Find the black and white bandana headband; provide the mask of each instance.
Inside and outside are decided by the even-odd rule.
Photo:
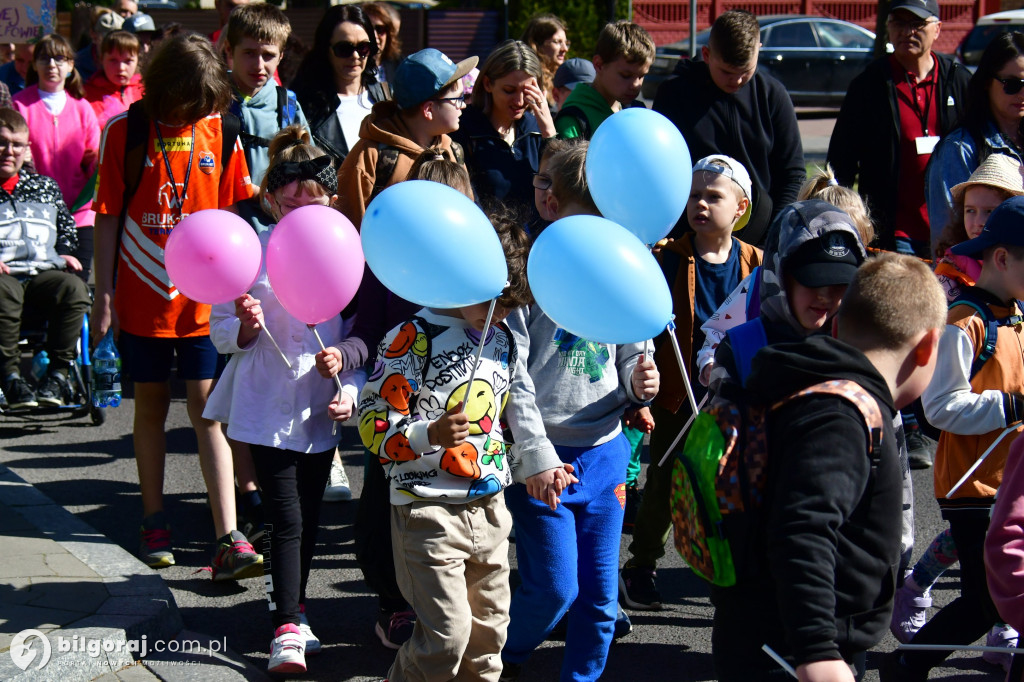
[[[277,164],[269,171],[267,181],[267,192],[272,193],[294,181],[313,180],[326,189],[329,195],[337,194],[337,175],[330,157],[326,155],[311,160],[298,162],[282,162]]]

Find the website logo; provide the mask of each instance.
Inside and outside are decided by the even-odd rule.
[[[34,629],[26,629],[16,634],[13,639],[10,650],[11,659],[20,670],[26,670],[36,661],[34,669],[40,670],[49,662],[51,655],[51,646],[49,641],[43,633]]]

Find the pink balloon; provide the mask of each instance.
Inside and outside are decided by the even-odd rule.
[[[182,294],[195,301],[212,305],[232,301],[248,291],[259,274],[262,261],[262,248],[256,232],[244,219],[230,212],[208,208],[189,215],[174,226],[165,246],[164,257],[169,279]]]
[[[291,211],[275,227],[268,243],[266,257],[267,274],[276,296],[287,311],[295,318],[310,325],[318,324],[340,313],[355,296],[361,281],[365,262],[358,232],[347,218],[335,209],[319,205],[309,205]]]

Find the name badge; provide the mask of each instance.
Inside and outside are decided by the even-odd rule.
[[[940,139],[940,136],[924,136],[915,138],[916,148],[917,154],[922,155],[930,155],[933,151]]]

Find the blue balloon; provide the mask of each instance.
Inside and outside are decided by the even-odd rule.
[[[507,265],[497,233],[487,217],[469,198],[452,188],[436,182],[414,180],[398,183],[384,190],[369,204],[361,226],[362,245],[367,264],[384,286],[399,296],[419,305],[446,308],[466,306],[488,301],[500,295],[508,278]]]
[[[618,344],[639,342],[652,338],[665,329],[672,318],[672,301],[667,282],[655,258],[638,238],[622,227],[606,219],[594,216],[573,216],[558,220],[543,230],[532,247],[528,262],[528,281],[537,303],[553,321],[568,332],[591,341]]]
[[[612,115],[597,128],[589,145],[585,170],[590,192],[603,216],[625,227],[647,245],[652,245],[667,235],[682,215],[689,195],[692,176],[692,164],[689,151],[682,134],[670,120],[657,112],[638,107],[623,110]]]

